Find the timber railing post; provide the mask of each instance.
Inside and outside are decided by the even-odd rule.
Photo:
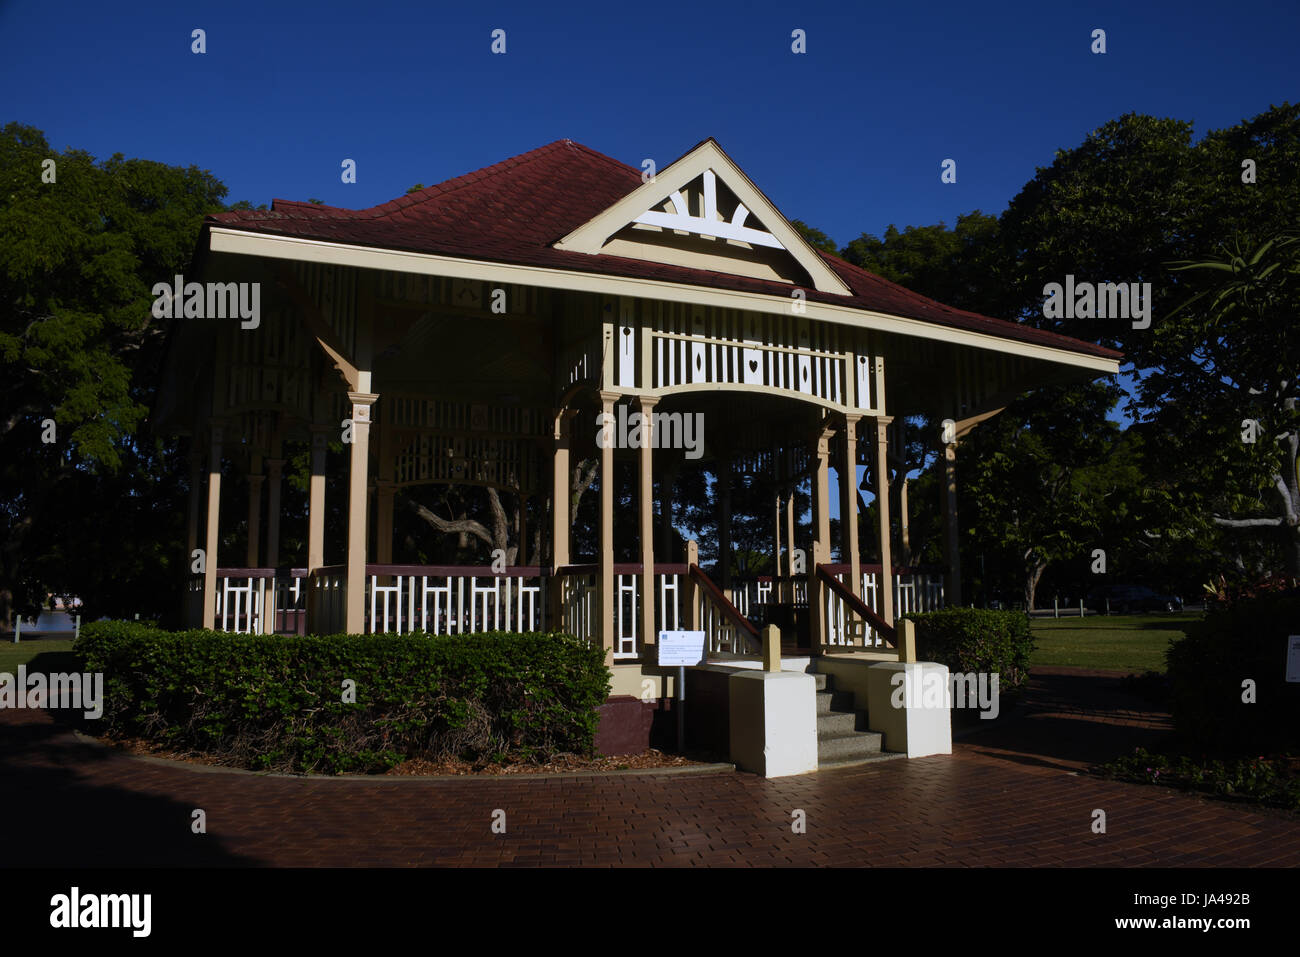
[[[687,616],[690,630],[700,630],[700,607],[698,593],[698,587],[690,574],[690,568],[698,564],[698,545],[695,540],[691,540],[686,543],[686,555],[687,573],[685,577],[685,593],[687,604]]]
[[[898,660],[903,663],[915,663],[917,659],[916,652],[916,646],[915,623],[909,619],[903,619],[897,622],[897,632]]]

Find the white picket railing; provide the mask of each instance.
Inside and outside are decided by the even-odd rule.
[[[927,612],[942,609],[944,601],[943,577],[933,572],[899,572],[894,574],[894,610],[895,618],[905,614]],[[826,599],[827,644],[834,645],[873,648],[883,648],[885,643],[874,629],[847,613],[843,601],[829,589],[825,591]],[[861,592],[863,602],[879,615],[883,613],[879,584],[880,573],[876,571],[862,571]],[[837,580],[844,581],[848,573],[841,571],[834,573]]]

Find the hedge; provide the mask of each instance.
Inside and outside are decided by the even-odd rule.
[[[199,630],[171,632],[131,622],[97,622],[86,625],[73,649],[82,655],[85,669],[105,674],[105,709],[92,730],[113,737],[137,737],[178,751],[214,756],[223,762],[256,769],[330,773],[383,771],[408,758],[460,757],[475,761],[544,760],[558,753],[592,754],[598,722],[597,707],[604,703],[611,685],[602,650],[563,634],[497,632],[458,636],[402,635],[263,636]],[[344,700],[347,681],[355,683],[355,701]]]
[[[917,659],[937,662],[946,665],[950,671],[962,673],[981,672],[999,675],[999,692],[1004,693],[1019,690],[1029,678],[1029,658],[1035,646],[1030,633],[1028,616],[1024,612],[962,608],[952,608],[938,611],[903,616],[916,623]]]
[[[1284,681],[1289,634],[1300,634],[1300,593],[1290,592],[1242,599],[1209,611],[1204,620],[1189,624],[1184,638],[1172,641],[1166,653],[1171,709],[1181,749],[1244,756],[1257,756],[1283,751],[1300,752],[1300,684]],[[1243,701],[1245,680],[1253,680],[1255,703]]]

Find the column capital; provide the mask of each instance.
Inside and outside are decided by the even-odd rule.
[[[286,463],[286,460],[281,458],[269,458],[264,460],[264,464],[268,472],[273,478],[278,477],[283,467]]]
[[[556,410],[553,419],[553,438],[557,441],[565,439],[569,436],[572,422],[578,414],[578,410],[567,408]]]
[[[394,481],[386,480],[378,480],[372,484],[377,493],[382,496],[391,496],[397,491],[397,486]]]
[[[603,405],[610,406],[615,404],[624,397],[623,393],[615,391],[600,390],[599,394]]]
[[[642,395],[636,398],[639,410],[644,412],[651,410],[661,401],[659,396]]]
[[[845,420],[844,427],[844,432],[846,441],[855,442],[857,438],[857,428],[860,421],[863,417],[860,413],[846,412],[844,416]]]
[[[265,475],[258,473],[249,473],[246,477],[250,485],[254,487],[260,486],[265,479]]]
[[[378,394],[358,392],[349,392],[348,396],[352,404],[352,419],[354,424],[367,424],[371,423],[370,408],[379,398]]]

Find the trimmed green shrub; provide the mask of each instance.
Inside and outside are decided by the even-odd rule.
[[[1300,811],[1300,779],[1285,760],[1270,760],[1262,758],[1231,758],[1227,760],[1193,759],[1183,755],[1170,756],[1137,748],[1133,754],[1118,758],[1094,770],[1101,776],[1124,780],[1156,784],[1209,793],[1220,797],[1241,799]]]
[[[1184,638],[1172,641],[1166,655],[1170,685],[1170,703],[1180,748],[1196,752],[1256,756],[1283,751],[1300,751],[1300,683],[1286,683],[1285,672],[1289,634],[1300,634],[1300,593],[1293,591],[1240,599],[1210,610],[1203,621],[1190,623]],[[1255,703],[1243,702],[1243,682],[1248,679],[1255,682]]]
[[[326,773],[383,771],[408,758],[462,757],[471,760],[543,760],[560,753],[593,754],[599,707],[606,700],[611,682],[602,651],[567,635],[501,632],[454,636],[406,635],[262,636],[205,631],[169,632],[131,622],[96,622],[84,627],[74,650],[83,656],[85,669],[105,674],[105,708],[93,730],[116,737],[139,737],[178,751],[216,756],[224,762],[252,768]],[[345,699],[347,681],[355,682],[355,703]]]
[[[918,659],[937,662],[946,665],[952,673],[982,672],[999,675],[999,689],[1002,694],[1019,690],[1029,678],[1029,657],[1035,647],[1030,632],[1028,616],[1024,612],[959,608],[950,608],[938,611],[903,616],[915,622]]]

